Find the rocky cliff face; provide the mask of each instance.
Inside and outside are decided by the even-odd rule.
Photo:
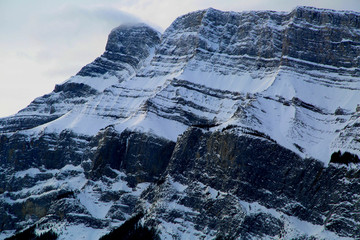
[[[97,239],[139,212],[142,226],[156,228],[161,239],[280,239],[356,239],[360,237],[360,169],[357,156],[360,152],[358,128],[359,123],[360,29],[360,13],[299,7],[289,13],[265,11],[261,12],[223,12],[213,9],[198,11],[179,17],[162,35],[144,24],[120,26],[110,33],[104,54],[80,70],[78,74],[55,88],[53,92],[36,99],[26,108],[11,117],[0,119],[0,237],[4,238],[33,225],[37,234],[51,230],[59,234],[61,239],[82,238]]]
[[[359,189],[358,168],[352,169],[331,164],[327,167],[313,159],[303,159],[292,152],[267,139],[246,135],[239,134],[238,129],[227,130],[222,132],[209,133],[198,128],[189,128],[178,141],[167,169],[167,175],[163,184],[150,186],[142,195],[152,206],[147,216],[148,222],[162,227],[163,234],[169,238],[190,234],[200,237],[219,236],[244,239],[278,238],[287,239],[319,239],[329,239],[344,236],[355,238],[359,237],[359,200],[357,196]],[[332,235],[330,231],[339,235]]]

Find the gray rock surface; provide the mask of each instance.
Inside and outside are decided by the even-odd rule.
[[[359,187],[359,168],[351,169],[336,164],[325,167],[319,162],[313,159],[302,159],[292,152],[269,140],[249,135],[241,135],[234,129],[229,131],[209,133],[197,128],[192,128],[185,132],[178,141],[167,169],[167,181],[158,187],[145,191],[145,198],[149,198],[151,203],[156,206],[160,206],[160,210],[152,207],[149,216],[173,216],[172,211],[162,207],[161,203],[173,201],[180,205],[196,211],[196,216],[201,219],[192,221],[195,225],[195,229],[199,230],[208,228],[224,236],[249,238],[250,237],[260,238],[265,236],[290,238],[293,229],[289,228],[288,216],[294,216],[303,221],[322,226],[326,229],[336,232],[341,236],[357,238],[360,230],[358,197]],[[243,201],[250,203],[256,203],[267,209],[272,209],[277,212],[278,216],[268,211],[252,213],[250,208],[245,212]],[[170,182],[177,182],[185,187],[183,193],[179,195],[179,191],[172,191],[165,187]],[[165,212],[161,214],[152,212],[161,210]]]

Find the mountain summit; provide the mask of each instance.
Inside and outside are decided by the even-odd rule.
[[[56,233],[62,238],[80,238],[97,239],[116,227],[123,230],[135,221],[139,234],[151,233],[163,239],[212,239],[216,238],[263,239],[344,239],[360,237],[360,178],[360,137],[358,129],[360,125],[360,13],[303,7],[298,7],[289,13],[272,11],[224,12],[212,8],[193,12],[177,18],[163,34],[144,24],[126,25],[116,28],[110,33],[104,53],[50,93],[34,100],[29,106],[12,116],[0,119],[0,232],[0,237],[10,236],[28,227],[37,233]]]

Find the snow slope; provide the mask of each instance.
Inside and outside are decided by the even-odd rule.
[[[334,49],[328,57],[345,52],[354,51],[359,52],[359,26],[346,25],[346,29],[340,30],[338,25],[330,25],[329,19],[320,22],[302,16],[322,12],[309,8],[298,8],[290,13],[263,12],[225,13],[212,9],[191,13],[177,19],[165,32],[155,51],[151,48],[148,55],[134,71],[117,71],[114,75],[82,76],[73,77],[63,84],[73,83],[86,85],[95,90],[96,94],[83,96],[87,100],[80,104],[56,103],[56,108],[61,116],[24,131],[28,134],[57,133],[67,129],[82,135],[95,135],[99,130],[113,124],[120,132],[126,129],[148,132],[173,140],[189,126],[199,124],[222,125],[218,129],[231,124],[256,130],[267,135],[280,144],[304,157],[312,157],[328,163],[331,153],[340,149],[359,154],[359,143],[341,137],[345,134],[349,135],[347,126],[357,120],[356,106],[360,101],[358,76],[359,72],[359,65],[355,63],[349,66],[349,58],[326,63],[318,62],[316,58],[310,59],[309,45],[301,45],[308,40],[309,34],[328,35],[327,27],[339,32],[323,45],[332,44]],[[33,104],[13,117],[33,116],[45,111],[43,106],[32,110]],[[299,30],[304,35],[303,39],[293,39],[291,35],[298,36]],[[344,12],[328,12],[332,16],[337,17]],[[50,97],[56,99],[59,93],[51,93]],[[355,18],[360,18],[357,13],[348,13]],[[333,38],[340,39],[335,43],[331,42]],[[6,125],[6,118],[0,121]]]

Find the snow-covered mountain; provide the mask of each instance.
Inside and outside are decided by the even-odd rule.
[[[110,33],[104,54],[86,66],[75,76],[55,87],[53,92],[36,99],[26,108],[12,116],[0,119],[0,160],[2,172],[0,176],[0,238],[12,235],[16,231],[35,225],[37,234],[53,229],[63,239],[96,239],[123,223],[138,212],[142,212],[140,221],[143,226],[156,229],[161,239],[212,239],[216,238],[265,239],[355,239],[360,237],[360,168],[359,164],[360,144],[358,129],[360,125],[360,13],[303,7],[299,7],[290,12],[255,11],[236,13],[208,9],[190,13],[180,17],[162,34],[143,24],[120,26]]]

